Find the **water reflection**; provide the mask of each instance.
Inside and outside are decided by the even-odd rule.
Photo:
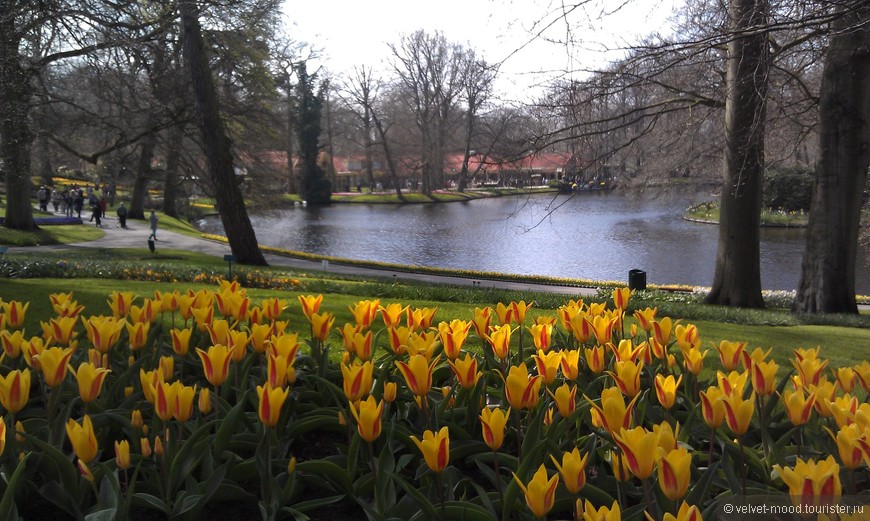
[[[663,192],[648,194],[594,193],[574,196],[539,195],[531,197],[506,197],[445,204],[400,205],[371,205],[339,204],[324,208],[295,207],[251,216],[260,244],[340,257],[427,266],[610,280],[626,280],[629,269],[638,268],[647,271],[649,282],[708,285],[712,282],[718,230],[716,226],[686,222],[680,216],[689,204],[711,199],[710,195]],[[803,245],[803,233],[798,229],[762,229],[761,262],[763,287],[770,289],[794,289],[797,285]],[[862,264],[857,271],[857,292],[870,294],[870,270]],[[220,220],[211,218],[204,225],[206,231],[220,233]],[[865,260],[868,253],[862,249],[859,256]]]

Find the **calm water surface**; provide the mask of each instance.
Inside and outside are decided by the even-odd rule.
[[[712,284],[718,227],[684,221],[681,217],[687,205],[713,198],[707,194],[659,194],[585,193],[581,195],[544,195],[496,198],[444,204],[382,205],[339,204],[324,208],[297,207],[250,216],[260,244],[282,248],[348,258],[437,267],[608,280],[626,280],[629,269],[645,269],[650,283],[672,283],[708,286]],[[798,282],[804,236],[800,230],[765,228],[762,234],[761,254],[762,284],[765,289],[795,289]],[[870,294],[870,271],[867,267],[868,251],[861,250],[856,284],[858,293]],[[213,218],[203,222],[204,231],[222,234],[219,219]]]

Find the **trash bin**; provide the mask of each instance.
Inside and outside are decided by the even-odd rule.
[[[633,269],[629,271],[628,281],[628,285],[630,290],[646,290],[647,284],[647,275],[645,271],[638,269]]]

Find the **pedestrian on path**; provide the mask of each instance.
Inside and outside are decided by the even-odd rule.
[[[151,230],[151,234],[148,238],[157,241],[156,234],[159,219],[154,210],[152,210],[149,219],[150,226]]]
[[[121,202],[116,212],[118,217],[119,225],[122,228],[126,229],[127,227],[126,223],[127,217],[127,210],[125,206],[124,202]]]

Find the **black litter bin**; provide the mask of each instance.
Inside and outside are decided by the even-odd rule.
[[[647,284],[647,275],[645,271],[638,269],[633,269],[629,271],[628,281],[628,285],[630,290],[646,290]]]

